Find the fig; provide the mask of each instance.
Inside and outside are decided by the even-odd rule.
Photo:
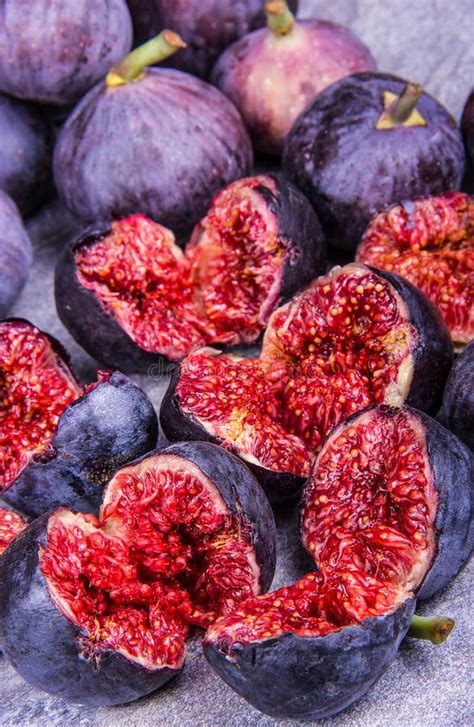
[[[336,714],[361,697],[387,669],[410,625],[415,597],[426,598],[447,585],[467,559],[472,546],[472,454],[458,439],[429,417],[413,409],[377,406],[347,419],[330,434],[318,456],[303,495],[301,515],[302,542],[319,568],[291,586],[247,600],[209,626],[203,647],[208,661],[232,688],[260,710],[277,718],[322,719]]]
[[[469,342],[474,336],[474,198],[459,192],[451,192],[443,195],[403,202],[377,214],[371,222],[357,250],[356,260],[378,268],[395,272],[421,289],[439,310],[457,347]]]
[[[215,62],[222,51],[235,40],[265,23],[262,0],[200,0],[200,2],[189,2],[189,0],[128,0],[133,22],[135,42],[142,43],[166,28],[172,28],[180,34],[187,44],[187,48],[181,53],[171,58],[167,63],[179,69],[196,75],[202,78],[207,78]],[[290,0],[289,4],[292,10],[296,12],[299,0]]]
[[[27,515],[35,517],[58,505],[93,511],[98,509],[104,487],[114,471],[130,461],[154,448],[157,441],[157,417],[152,405],[145,393],[123,374],[99,372],[97,382],[82,389],[68,365],[68,356],[57,341],[24,320],[11,319],[0,322],[0,420],[2,424],[0,438],[0,493],[5,501]]]
[[[19,98],[53,106],[67,105],[75,102],[99,80],[104,77],[112,65],[120,60],[130,49],[132,42],[132,23],[125,0],[5,0],[1,3],[2,19],[0,26],[0,90]]]
[[[184,44],[178,35],[165,30],[161,35],[131,53],[82,99],[60,130],[54,152],[53,165],[55,181],[61,198],[73,214],[83,220],[102,224],[112,219],[140,212],[168,227],[178,236],[188,234],[207,209],[214,194],[230,181],[249,173],[252,162],[251,144],[241,118],[234,106],[216,89],[200,80],[176,70],[145,67],[151,62],[166,58]]]
[[[20,515],[12,510],[2,507],[0,502],[0,556],[2,555],[10,543],[26,528],[27,524],[26,520]]]
[[[320,93],[309,107],[298,117],[286,140],[283,156],[283,166],[287,175],[306,193],[319,215],[324,229],[334,247],[354,252],[372,216],[388,205],[421,196],[436,195],[459,187],[463,175],[465,156],[461,135],[454,120],[441,104],[423,91],[419,85],[385,73],[365,72],[345,77]]]
[[[471,341],[463,350],[456,360],[449,375],[444,392],[442,404],[438,417],[439,421],[455,434],[474,451],[474,341]]]
[[[91,355],[110,366],[116,366],[124,371],[147,370],[152,365],[180,360],[191,351],[207,344],[231,346],[256,342],[263,331],[273,310],[323,271],[325,264],[324,240],[318,220],[309,202],[293,185],[273,175],[266,174],[234,181],[216,195],[206,215],[198,224],[184,253],[177,246],[172,232],[142,215],[134,215],[83,235],[66,249],[56,268],[56,302],[60,318],[75,338]]]
[[[346,28],[329,22],[314,19],[296,20],[285,2],[269,2],[265,5],[267,16],[267,28],[261,28],[235,42],[220,57],[211,74],[211,81],[233,102],[240,112],[249,131],[256,150],[275,155],[280,155],[286,138],[296,118],[305,108],[324,88],[348,74],[376,69],[375,62],[367,47]]]
[[[12,543],[1,559],[0,631],[4,653],[20,675],[35,686],[73,702],[91,705],[111,705],[125,703],[156,690],[181,670],[185,659],[186,639],[192,628],[204,628],[248,597],[257,595],[271,584],[275,562],[275,527],[270,506],[254,477],[236,457],[208,443],[190,443],[153,453],[118,471],[106,488],[99,518],[61,508],[40,517]]]
[[[467,156],[470,162],[471,166],[474,166],[474,88],[465,103],[461,120],[461,129],[464,141]]]
[[[373,404],[401,405],[406,402],[427,411],[435,411],[439,405],[444,385],[452,363],[453,349],[448,330],[435,308],[418,289],[395,275],[352,263],[319,278],[291,301],[274,312],[265,333],[259,359],[224,354],[211,348],[200,349],[185,358],[173,376],[163,401],[160,414],[163,431],[169,440],[192,439],[214,441],[235,452],[250,465],[272,502],[276,504],[296,495],[310,472],[311,464],[328,433],[348,416]]]
[[[14,202],[7,194],[0,190],[0,317],[4,317],[15,302],[20,294],[27,280],[33,257],[32,246],[17,207]]]
[[[23,215],[29,215],[43,203],[52,189],[51,171],[53,140],[53,128],[48,118],[41,109],[0,93],[0,136],[2,140],[0,151],[0,189],[4,190],[15,202]]]

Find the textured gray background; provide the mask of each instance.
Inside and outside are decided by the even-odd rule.
[[[419,82],[446,105],[457,119],[474,78],[474,1],[470,0],[330,0],[324,2],[301,0],[301,15],[312,14],[351,26],[371,48],[380,68]],[[442,595],[423,606],[422,613],[442,613],[456,619],[456,628],[446,644],[436,648],[427,643],[406,641],[396,662],[367,696],[341,715],[319,724],[360,727],[466,727],[474,724],[472,661],[472,563]],[[93,709],[78,707],[48,696],[30,687],[0,657],[0,724],[5,726],[76,725],[104,727],[193,726],[235,727],[298,724],[276,721],[255,711],[214,675],[202,655],[198,639],[189,645],[189,654],[183,674],[174,682],[152,696],[125,707]],[[52,289],[52,270],[58,251],[74,230],[74,224],[57,205],[53,205],[30,222],[30,230],[35,246],[35,264],[31,278],[12,314],[28,318],[63,341],[72,352],[75,368],[82,377],[91,378],[96,366],[73,342],[56,317]],[[278,520],[278,564],[275,586],[291,583],[309,567],[299,545],[297,537],[296,512]],[[154,377],[137,377],[157,405],[165,383]]]

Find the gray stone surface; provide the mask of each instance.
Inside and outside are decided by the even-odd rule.
[[[474,44],[472,40],[474,21],[473,0],[415,0],[333,0],[329,2],[302,0],[302,15],[313,14],[348,25],[361,36],[372,49],[380,68],[420,82],[443,101],[457,118],[474,79]],[[396,662],[365,698],[341,715],[323,723],[340,727],[467,727],[474,724],[472,665],[472,566],[462,573],[447,591],[421,608],[421,613],[443,613],[456,619],[456,628],[446,644],[436,648],[427,643],[406,641]],[[90,709],[67,704],[31,688],[0,657],[0,724],[5,726],[80,725],[86,727],[210,726],[223,727],[269,726],[289,723],[276,721],[255,711],[214,675],[201,653],[198,639],[189,645],[189,655],[183,675],[155,695],[125,707]],[[61,246],[75,228],[72,221],[56,203],[29,223],[35,247],[35,262],[32,277],[12,314],[26,317],[62,340],[72,352],[74,365],[80,376],[87,379],[93,376],[95,364],[71,339],[56,317],[53,298],[52,269]],[[298,542],[296,511],[278,521],[278,565],[275,587],[295,580],[309,566]],[[166,382],[153,376],[137,377],[157,405]]]

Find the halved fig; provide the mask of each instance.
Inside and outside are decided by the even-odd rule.
[[[456,345],[462,346],[474,337],[474,198],[460,192],[451,192],[444,195],[423,198],[413,201],[408,201],[377,214],[370,224],[357,250],[356,260],[378,268],[395,272],[415,285],[435,304],[445,321]]]
[[[460,438],[467,445],[474,451],[474,341],[470,342],[457,358],[449,375],[443,395],[442,405],[437,417],[440,422]]]
[[[208,443],[181,444],[149,455],[118,471],[107,487],[99,517],[60,509],[39,518],[6,550],[1,563],[0,629],[4,653],[21,675],[35,686],[71,701],[92,705],[125,703],[157,689],[183,668],[187,637],[192,627],[205,627],[246,599],[270,587],[275,563],[275,526],[269,503],[251,472],[236,457]]]
[[[156,447],[158,426],[156,414],[146,394],[128,378],[119,372],[111,373],[99,372],[97,382],[83,389],[76,380],[68,364],[69,357],[57,341],[25,320],[11,319],[0,322],[0,493],[5,500],[28,515],[35,516],[61,505],[93,511],[98,509],[104,485],[117,468]]]
[[[291,586],[246,601],[210,626],[204,641],[204,651],[210,663],[231,687],[261,711],[282,718],[321,719],[337,713],[362,696],[390,665],[410,625],[416,595],[425,599],[447,585],[465,562],[472,547],[472,454],[456,437],[427,416],[413,409],[379,406],[364,411],[345,421],[328,437],[317,459],[303,494],[301,517],[302,542],[319,568]]]
[[[27,526],[27,521],[19,514],[11,510],[1,506],[2,503],[0,501],[0,554],[1,556],[8,546]]]
[[[193,350],[207,344],[230,346],[255,342],[263,331],[273,310],[324,270],[325,260],[324,241],[318,220],[308,201],[292,185],[273,175],[260,175],[233,182],[216,196],[207,214],[196,227],[184,254],[176,244],[171,231],[141,215],[125,218],[102,230],[86,234],[67,249],[56,270],[56,300],[59,315],[74,337],[91,355],[110,366],[117,366],[125,371],[147,370],[150,365],[164,361],[177,361]]]
[[[188,356],[173,377],[161,407],[161,426],[169,440],[204,439],[215,441],[232,450],[248,462],[274,504],[294,495],[309,474],[312,461],[329,431],[348,416],[373,404],[401,405],[405,402],[431,412],[438,406],[453,357],[452,344],[448,331],[438,312],[422,293],[398,276],[352,263],[317,279],[311,286],[273,313],[264,337],[260,358],[249,359],[223,354],[213,349],[203,349]]]

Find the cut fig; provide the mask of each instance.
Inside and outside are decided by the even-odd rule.
[[[117,472],[106,489],[100,515],[80,514],[61,508],[36,520],[6,551],[1,564],[0,630],[4,653],[23,677],[41,689],[75,702],[92,705],[125,703],[155,690],[179,672],[184,663],[187,637],[192,627],[205,627],[237,606],[244,599],[256,595],[270,586],[275,564],[275,526],[270,506],[253,475],[237,458],[209,443],[193,443],[174,446],[160,453],[151,454]],[[34,606],[35,620],[30,618]]]
[[[216,196],[207,214],[197,226],[184,253],[175,243],[174,236],[169,230],[139,214],[113,223],[111,228],[86,234],[66,249],[56,271],[56,299],[59,315],[74,337],[91,355],[110,366],[116,366],[125,371],[143,370],[158,362],[179,360],[193,350],[208,344],[227,346],[254,343],[261,335],[273,310],[324,270],[325,260],[324,240],[318,220],[310,204],[294,186],[274,175],[261,175],[232,182]]]
[[[457,358],[449,375],[444,392],[441,409],[437,417],[441,423],[453,432],[474,451],[474,341],[470,342]]]
[[[459,192],[452,192],[444,195],[424,198],[394,206],[376,216],[369,226],[358,249],[356,259],[374,267],[395,272],[415,285],[437,306],[449,329],[455,345],[462,346],[474,337],[474,198]]]
[[[291,586],[248,600],[209,627],[203,648],[210,663],[229,685],[258,709],[279,718],[321,719],[335,714],[362,696],[390,665],[410,625],[416,595],[425,599],[446,586],[466,561],[472,548],[472,454],[457,438],[426,415],[407,407],[398,409],[378,405],[346,420],[328,437],[316,461],[302,498],[301,529],[303,543],[319,569]]]
[[[354,252],[373,215],[387,206],[418,197],[439,194],[459,187],[463,176],[465,155],[461,134],[453,118],[441,104],[422,90],[420,86],[386,73],[364,72],[345,77],[322,91],[297,119],[288,135],[283,156],[283,170],[307,195],[317,211],[330,244],[345,251]]]
[[[0,322],[0,492],[3,498],[21,512],[33,517],[61,505],[93,511],[99,508],[103,487],[116,469],[155,447],[157,439],[157,417],[152,405],[145,393],[119,371],[111,374],[99,372],[98,382],[83,389],[76,380],[68,365],[68,355],[56,341],[27,321],[11,319]]]
[[[0,501],[0,557],[8,546],[27,526],[27,521],[19,514],[9,509],[2,507]]]
[[[274,504],[295,495],[309,473],[312,461],[329,431],[348,416],[373,404],[401,405],[406,402],[427,411],[434,411],[439,404],[453,357],[452,344],[448,331],[438,312],[422,293],[398,276],[353,263],[319,278],[296,298],[273,313],[264,337],[259,359],[247,359],[209,349],[200,350],[187,357],[173,377],[162,404],[160,423],[169,440],[202,439],[218,442],[236,453],[249,463]]]

